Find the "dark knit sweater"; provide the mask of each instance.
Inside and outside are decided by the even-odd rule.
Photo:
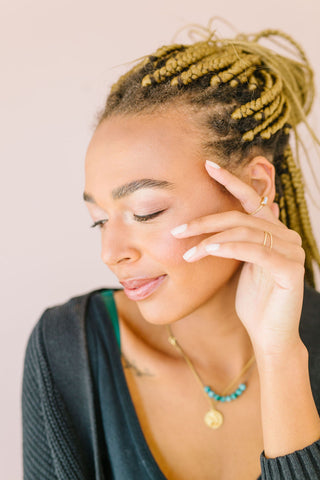
[[[111,319],[107,312],[100,289],[72,299],[66,303],[46,310],[32,331],[27,345],[24,369],[22,401],[24,480],[91,480],[165,480],[164,476],[151,454],[139,424],[125,379],[120,360],[120,352]],[[261,452],[261,480],[320,480],[320,440],[300,450],[274,459],[267,459]],[[299,333],[309,352],[309,369],[312,389],[317,409],[320,414],[320,294],[306,287]],[[101,345],[97,347],[97,337]]]

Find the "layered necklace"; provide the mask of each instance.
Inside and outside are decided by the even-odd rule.
[[[255,356],[253,355],[245,365],[237,377],[230,382],[221,394],[216,393],[210,386],[205,384],[201,379],[190,360],[173,334],[170,325],[166,325],[169,334],[168,341],[173,346],[179,351],[196,378],[199,382],[205,395],[209,402],[210,406],[210,410],[204,415],[204,421],[207,426],[213,429],[219,428],[223,423],[223,415],[216,407],[216,402],[222,402],[222,403],[234,401],[243,394],[247,387],[245,382],[240,383],[237,388],[230,392],[244,374],[245,374],[255,361]]]

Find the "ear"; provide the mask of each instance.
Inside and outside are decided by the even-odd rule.
[[[268,196],[268,204],[272,203],[275,197],[275,170],[274,166],[268,159],[263,156],[256,156],[248,163],[244,169],[244,173],[246,177],[247,181],[257,192],[261,196]]]

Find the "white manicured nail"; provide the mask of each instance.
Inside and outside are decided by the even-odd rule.
[[[205,250],[209,253],[211,253],[215,252],[220,248],[220,244],[210,244],[205,246]]]
[[[196,252],[197,248],[195,247],[192,248],[186,252],[184,253],[183,257],[185,260],[189,260]]]
[[[171,234],[175,236],[176,235],[183,233],[187,228],[187,224],[183,224],[181,225],[180,225],[171,230]]]
[[[206,164],[217,169],[218,169],[222,168],[216,163],[212,161],[208,160],[206,160]]]

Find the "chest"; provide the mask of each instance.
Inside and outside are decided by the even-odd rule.
[[[223,425],[218,429],[214,430],[207,427],[203,420],[206,413],[210,408],[210,403],[194,380],[190,375],[162,379],[147,375],[138,375],[130,368],[124,365],[124,371],[127,383],[142,431],[150,450],[160,469],[168,480],[235,480],[257,480],[261,472],[260,465],[260,455],[263,449],[261,422],[260,418],[259,387],[257,379],[252,378],[250,385],[245,394],[236,400],[227,404],[217,402],[216,407],[222,412],[224,419]]]

